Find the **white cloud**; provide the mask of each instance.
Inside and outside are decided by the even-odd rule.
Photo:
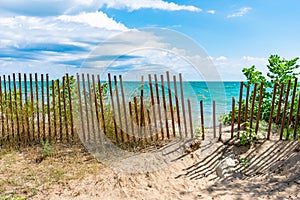
[[[207,13],[211,14],[215,14],[217,12],[214,10],[208,10]]]
[[[108,30],[114,30],[127,31],[128,29],[122,24],[113,20],[114,19],[110,18],[104,13],[100,11],[93,13],[81,13],[77,15],[62,15],[57,18],[59,19],[66,22],[73,22],[87,24],[91,26],[91,27],[104,28]]]
[[[227,16],[227,18],[241,17],[248,13],[252,8],[250,7],[244,7],[242,8],[241,8],[235,12]]]
[[[103,7],[119,9],[126,9],[130,11],[147,8],[150,9],[155,9],[171,11],[177,11],[182,10],[194,12],[199,12],[202,10],[200,8],[190,5],[183,5],[177,4],[173,2],[168,2],[161,0],[102,0],[101,1],[97,0],[45,0],[41,1],[37,0],[32,1],[20,0],[1,0],[0,15],[10,15],[41,16],[54,16],[66,14],[69,15],[73,15],[78,14],[82,12],[94,12]]]
[[[224,81],[229,80],[244,80],[245,78],[242,72],[242,69],[245,68],[252,67],[250,66],[255,65],[257,69],[261,71],[266,75],[267,71],[267,67],[266,66],[268,62],[268,58],[259,57],[245,56],[238,58],[227,57],[227,59],[221,59],[221,62],[219,58],[223,57],[221,56],[222,57],[213,58],[212,60]]]
[[[161,0],[137,0],[139,1],[133,0],[103,0],[102,2],[102,6],[107,6],[108,8],[123,9],[127,9],[131,11],[145,8],[156,9],[172,11],[186,10],[187,11],[198,12],[203,11],[199,8],[191,5],[180,5],[173,2],[168,2]]]
[[[223,56],[219,56],[221,57],[217,57],[216,60],[217,61],[226,61],[227,59],[227,57]]]

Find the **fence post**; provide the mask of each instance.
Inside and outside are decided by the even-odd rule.
[[[231,139],[233,139],[234,135],[234,130],[235,116],[235,99],[236,98],[232,97],[232,109],[231,124]],[[239,129],[238,130],[239,132]]]
[[[154,76],[155,82],[156,93],[157,99],[157,103],[158,109],[159,119],[161,132],[162,140],[164,139],[164,134],[162,122],[161,110],[160,103],[159,90],[158,85],[158,81],[156,73]]]
[[[52,87],[52,103],[53,113],[53,117],[54,133],[54,137],[56,141],[57,139],[57,134],[56,119],[56,109],[55,105],[56,105],[55,97],[56,99],[55,94],[55,84],[54,80],[51,81]]]
[[[294,130],[294,139],[296,139],[297,134],[298,122],[299,118],[300,106],[300,102],[299,104],[300,100],[300,93],[298,99],[298,104],[296,116]]]
[[[151,105],[153,113],[153,119],[155,128],[155,132],[156,140],[158,140],[158,130],[156,118],[156,114],[155,103],[153,89],[151,74],[148,74],[149,81],[149,85],[151,98]]]
[[[216,137],[216,104],[214,99],[213,101],[213,133],[215,139]]]
[[[240,85],[240,90],[239,101],[238,116],[238,125],[237,129],[238,131],[240,130],[241,116],[242,103],[243,91],[243,82],[241,82]]]
[[[94,104],[92,99],[93,97],[93,95],[91,89],[90,76],[87,72],[88,89],[89,103],[91,117],[92,129],[93,139],[95,143],[96,141],[95,127],[94,114],[93,104]]]
[[[191,106],[190,99],[187,100],[188,104],[188,108],[189,116],[190,126],[191,138],[194,138],[193,127],[192,119],[192,115]]]
[[[257,85],[255,82],[254,87],[254,89],[252,99],[251,105],[251,109],[250,113],[251,111],[250,118],[250,129],[252,128],[253,122],[254,113],[255,101],[257,89]]]
[[[281,110],[281,105],[283,93],[284,88],[284,84],[281,84],[280,90],[280,94],[279,99],[277,112],[276,119],[276,124],[278,124],[280,112]]]
[[[287,124],[288,129],[287,130],[287,134],[286,139],[289,139],[289,127],[291,123],[291,120],[293,116],[293,109],[294,105],[295,97],[297,90],[297,80],[299,79],[295,78],[294,86],[292,96],[291,104],[290,108],[290,112],[288,120],[288,126]]]
[[[183,138],[182,135],[181,127],[180,116],[179,100],[178,97],[177,84],[176,77],[174,74],[173,79],[174,84],[175,100],[176,104],[177,120],[179,134],[181,139]]]
[[[80,119],[82,127],[83,140],[84,142],[86,141],[85,126],[84,128],[83,114],[82,103],[81,94],[80,77],[78,73],[77,74],[77,81],[78,97],[79,103],[80,113],[81,121]]]
[[[163,106],[165,117],[165,123],[167,134],[167,138],[170,139],[169,131],[168,120],[167,113],[166,102],[165,95],[164,84],[164,80],[163,75],[161,75],[161,79],[162,91],[163,102]]]
[[[118,87],[117,78],[118,77],[114,76],[114,81],[115,89],[117,104],[117,109],[119,121],[120,132],[121,136],[121,141],[124,142],[125,140],[125,136],[123,132],[123,129],[122,118],[120,106],[119,94]]]
[[[4,121],[5,123],[4,115],[5,117],[3,110],[3,105],[4,107],[2,96],[2,79],[0,75],[0,109],[1,117],[0,115],[1,125],[1,137],[4,138],[4,125],[5,127]],[[0,140],[0,145],[1,147],[2,143]]]
[[[260,90],[259,103],[258,107],[258,111],[256,119],[256,124],[255,133],[259,132],[258,131],[260,118],[261,108],[263,93],[263,88],[264,84],[265,83],[261,82]]]
[[[175,138],[176,133],[175,132],[175,125],[174,118],[173,107],[172,98],[172,94],[170,82],[170,78],[169,71],[167,71],[166,74],[167,80],[168,90],[169,104],[171,116],[172,124],[173,135]]]
[[[72,96],[70,83],[69,76],[70,75],[66,74],[67,82],[68,92],[69,102],[70,118],[71,128],[71,132],[72,140],[74,140],[74,126],[73,113],[72,108],[73,110],[72,103]]]
[[[203,106],[203,102],[201,99],[200,104],[200,110],[201,124],[202,136],[202,140],[206,139],[205,138],[204,125],[204,115]]]
[[[284,107],[282,120],[281,125],[280,136],[280,140],[282,140],[283,133],[284,127],[285,122],[286,112],[288,101],[289,94],[290,88],[291,80],[289,80],[288,83],[286,94]]]
[[[109,72],[108,74],[108,78],[110,93],[111,98],[112,112],[113,118],[114,128],[115,132],[116,142],[119,143],[118,133],[116,121],[115,116],[115,111],[114,100],[113,96],[112,87],[111,76]]]
[[[49,140],[50,142],[52,138],[51,137],[51,122],[50,107],[50,99],[49,84],[49,76],[50,75],[46,74],[46,87],[47,103],[47,113],[48,117],[47,115],[48,119],[48,132]]]
[[[35,119],[34,112],[34,98],[33,83],[33,78],[31,73],[29,74],[30,88],[30,92],[31,106],[32,120],[31,118],[32,124],[32,137],[34,141],[35,139],[35,126],[34,117]]]
[[[184,101],[185,103],[184,99],[183,86],[182,78],[182,74],[180,72],[179,74],[180,88],[181,96],[182,110],[184,123],[185,137],[187,137],[187,128],[186,121],[185,108]]]
[[[126,133],[124,134],[127,136],[127,140],[129,140],[128,136],[129,136],[128,122],[127,115],[127,110],[125,100],[125,96],[124,92],[123,83],[122,77],[123,76],[119,75],[120,85],[122,99],[123,109],[124,115],[125,125],[125,129]]]
[[[19,111],[18,104],[17,95],[16,80],[15,73],[13,73],[13,79],[14,91],[15,105],[15,109],[16,121],[17,135],[18,145],[20,145],[21,136],[20,129],[19,115]]]
[[[274,107],[276,95],[277,89],[277,85],[279,84],[275,83],[274,86],[272,101],[270,114],[270,118],[268,126],[267,140],[268,139],[269,141],[270,137],[271,127],[273,119]]]

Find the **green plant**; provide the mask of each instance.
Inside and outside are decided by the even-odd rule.
[[[250,127],[250,123],[248,122],[246,122],[245,125],[245,130],[241,130],[236,133],[234,137],[239,139],[239,142],[241,145],[245,145],[250,144],[252,147],[255,143],[255,142],[258,138],[258,136],[256,132],[255,133],[255,129]],[[239,134],[239,138],[238,137]]]
[[[48,140],[44,141],[46,142],[42,142],[43,147],[42,148],[42,152],[43,156],[47,156],[51,155],[52,150],[52,146],[50,145]]]
[[[274,85],[276,82],[278,85],[276,92],[275,101],[275,106],[279,104],[280,98],[280,85],[284,84],[283,91],[286,91],[288,81],[291,81],[291,84],[289,96],[288,109],[291,105],[291,100],[292,92],[294,85],[294,80],[300,73],[296,71],[298,71],[300,66],[296,64],[299,58],[288,60],[277,55],[271,55],[268,60],[268,66],[267,64],[268,71],[267,76],[269,80],[263,75],[263,73],[256,69],[254,65],[248,68],[244,68],[242,71],[246,79],[245,86],[252,85],[252,91],[250,94],[250,102],[248,103],[248,107],[246,107],[246,103],[244,100],[242,103],[242,108],[241,112],[242,116],[242,121],[246,109],[251,110],[252,99],[255,99],[254,106],[253,116],[257,116],[258,112],[259,102],[259,95],[261,87],[261,83],[264,83],[262,90],[262,100],[260,112],[260,120],[267,122],[271,121],[277,125],[281,124],[282,118],[284,116],[282,110],[279,115],[279,120],[275,120],[276,118],[277,110],[276,108],[271,117],[270,116],[272,104],[271,104],[273,95]],[[294,125],[295,124],[297,107],[298,107],[298,100],[296,97],[294,104],[292,116],[291,120],[291,124]],[[231,112],[223,116],[223,124],[231,124],[232,112]],[[235,109],[235,115],[234,122],[237,122],[237,116],[238,106]],[[254,95],[253,86],[254,84],[257,84],[257,91]],[[285,95],[282,94],[281,101],[285,102]],[[247,118],[249,119],[250,112],[248,112]],[[286,114],[286,118],[288,118],[290,114]]]
[[[243,168],[247,168],[251,163],[248,159],[249,158],[240,158],[239,161],[240,159],[240,163]]]

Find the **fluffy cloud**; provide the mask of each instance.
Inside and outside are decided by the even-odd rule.
[[[250,7],[244,7],[242,8],[241,8],[235,12],[227,16],[227,18],[241,17],[248,13],[252,8]]]
[[[215,14],[217,12],[214,10],[208,10],[207,13],[211,14]]]
[[[174,11],[183,10],[195,12],[198,12],[203,11],[199,8],[194,6],[188,5],[180,5],[172,2],[168,2],[161,0],[140,0],[138,1],[134,0],[106,0],[102,1],[102,6],[105,6],[109,8],[122,9],[127,9],[131,11],[140,9],[145,8],[156,9]]]
[[[113,20],[114,19],[110,18],[104,13],[100,11],[93,13],[81,13],[78,15],[72,15],[74,16],[68,15],[62,15],[57,18],[59,19],[66,22],[72,22],[86,24],[90,25],[91,27],[104,28],[108,30],[114,30],[127,31],[128,29],[122,24]]]
[[[1,15],[13,15],[38,16],[55,16],[64,14],[71,15],[78,14],[82,12],[94,12],[103,7],[118,9],[126,9],[130,11],[147,8],[150,9],[155,9],[171,11],[177,11],[182,10],[194,12],[199,12],[202,10],[200,8],[190,5],[180,5],[173,2],[168,2],[161,0],[137,0],[139,1],[131,0],[101,0],[103,1],[95,0],[42,0],[44,1],[38,0],[29,1],[21,0],[2,0],[0,9]]]

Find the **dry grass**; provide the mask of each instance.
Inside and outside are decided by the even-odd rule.
[[[0,199],[27,199],[35,196],[42,192],[46,191],[58,185],[60,185],[64,187],[68,185],[69,181],[76,179],[79,180],[83,178],[87,175],[99,173],[104,166],[101,164],[92,156],[86,151],[82,145],[77,145],[69,146],[61,144],[56,144],[50,145],[46,143],[42,145],[30,147],[19,150],[12,150],[0,149]]]

